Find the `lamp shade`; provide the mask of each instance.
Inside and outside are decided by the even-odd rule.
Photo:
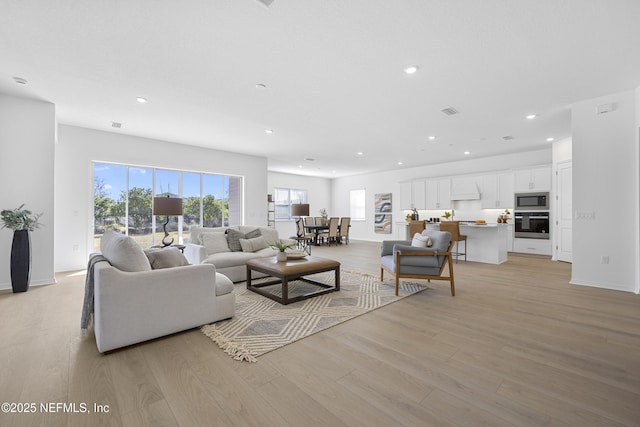
[[[309,204],[292,204],[291,207],[291,212],[292,216],[309,216]]]
[[[153,204],[153,215],[170,215],[174,216],[183,214],[182,206],[183,202],[182,198],[156,197],[154,197]]]

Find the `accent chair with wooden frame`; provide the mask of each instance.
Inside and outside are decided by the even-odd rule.
[[[425,230],[421,235],[430,237],[433,246],[427,247],[421,247],[411,246],[412,241],[406,240],[383,241],[381,251],[381,281],[383,281],[384,271],[386,270],[395,276],[395,288],[397,297],[399,288],[399,279],[404,278],[435,280],[445,280],[450,282],[451,295],[455,296],[454,276],[451,250],[454,243],[449,232],[433,231]],[[446,275],[445,267],[448,263],[448,275]]]

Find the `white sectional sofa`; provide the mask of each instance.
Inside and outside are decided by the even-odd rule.
[[[276,241],[287,244],[296,245],[296,240],[280,238],[277,230],[272,228],[253,226],[242,226],[211,228],[196,226],[190,226],[190,242],[186,243],[184,254],[191,264],[212,264],[216,266],[216,271],[225,275],[233,282],[246,281],[246,261],[254,258],[275,256],[277,251],[269,246]]]

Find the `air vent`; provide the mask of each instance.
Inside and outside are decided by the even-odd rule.
[[[443,109],[440,111],[447,115],[451,116],[452,115],[459,114],[459,113],[455,108],[451,107],[448,107]]]
[[[267,7],[268,7],[275,1],[273,0],[259,0],[257,1]]]
[[[111,124],[113,128],[120,128],[122,127],[122,123],[116,122],[112,122]]]
[[[510,141],[516,139],[513,136],[509,135],[505,136],[503,136],[502,139],[506,141]]]

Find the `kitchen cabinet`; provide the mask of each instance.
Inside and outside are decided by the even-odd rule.
[[[503,173],[491,174],[482,176],[481,201],[481,205],[483,209],[513,209],[514,205],[514,174],[510,172]]]
[[[426,206],[425,195],[425,180],[416,180],[414,181],[404,182],[400,183],[400,200],[401,210],[410,210],[414,209],[424,210]]]
[[[451,209],[452,204],[451,201],[451,181],[448,177],[443,179],[426,180],[425,184],[426,188],[426,209],[430,210],[437,209],[442,209],[446,210]]]
[[[412,187],[411,182],[400,182],[400,210],[409,210],[413,209],[412,202]]]
[[[412,202],[414,209],[422,210],[426,209],[426,185],[424,180],[416,180],[411,183],[411,188]]]
[[[551,190],[551,166],[546,165],[537,167],[517,170],[514,172],[515,180],[515,192],[534,192],[536,191],[547,192]]]
[[[518,238],[514,238],[513,243],[513,252],[522,253],[544,255],[552,255],[552,249],[551,240],[547,239],[538,239]]]

